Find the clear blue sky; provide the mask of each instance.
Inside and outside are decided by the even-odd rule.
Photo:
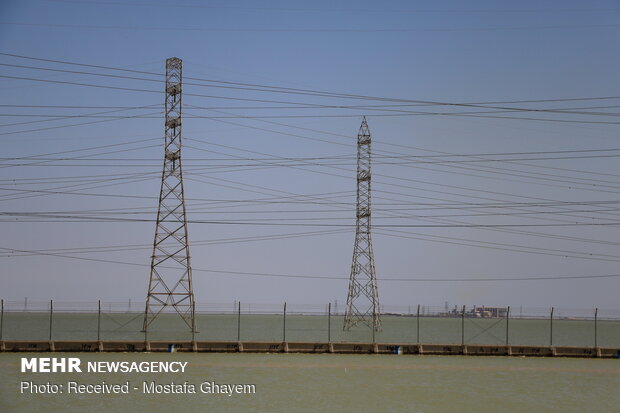
[[[443,279],[549,277],[620,274],[620,233],[618,143],[620,92],[620,1],[453,1],[321,2],[274,1],[188,2],[23,0],[0,2],[0,53],[160,73],[168,56],[183,58],[185,77],[306,89],[408,100],[369,100],[230,89],[187,84],[184,89],[186,192],[189,220],[260,222],[271,225],[190,224],[193,267],[216,272],[194,272],[197,302],[324,303],[345,301],[354,235],[355,139],[362,115],[367,115],[373,138],[374,244],[381,303],[388,306],[466,304],[620,308],[617,298],[620,277],[571,280],[472,282],[437,282]],[[1,251],[0,295],[6,299],[119,300],[145,297],[153,222],[65,222],[70,219],[24,217],[13,213],[34,212],[71,216],[93,210],[92,216],[155,218],[163,140],[162,83],[100,76],[93,73],[162,79],[153,76],[0,55],[0,139],[2,143],[0,212],[13,214],[0,216],[0,247],[34,253]],[[303,279],[224,274],[216,270],[296,275],[335,276],[340,280]],[[480,106],[416,105],[410,101],[461,103],[507,102]],[[33,159],[6,160],[72,150],[32,166]],[[297,234],[295,238],[247,241],[248,237],[276,236]],[[505,154],[480,157],[435,157],[448,154]],[[37,81],[33,79],[101,85],[105,88]],[[431,279],[423,282],[394,281],[390,278]],[[280,158],[300,158],[286,167]],[[461,227],[472,224],[496,226],[491,228]],[[551,100],[605,97],[597,100]],[[214,200],[243,201],[214,204]],[[108,262],[131,262],[145,267]]]

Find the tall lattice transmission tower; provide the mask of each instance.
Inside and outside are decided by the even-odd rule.
[[[158,315],[165,311],[171,310],[179,315],[192,331],[196,332],[194,299],[192,285],[192,276],[189,247],[186,211],[183,183],[181,155],[182,105],[182,60],[174,57],[166,60],[165,109],[165,139],[163,168],[156,227],[151,262],[150,276],[143,327],[145,332]]]
[[[356,219],[356,232],[344,324],[344,331],[359,324],[365,325],[377,331],[381,329],[381,323],[379,307],[379,301],[371,236],[371,135],[365,116],[358,132],[357,153],[357,196]]]

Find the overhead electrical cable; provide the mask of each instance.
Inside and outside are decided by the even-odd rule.
[[[620,277],[620,274],[601,274],[599,275],[579,275],[575,276],[567,275],[543,276],[531,276],[481,277],[454,277],[450,278],[429,276],[425,277],[401,277],[388,276],[382,277],[382,281],[407,282],[495,282],[518,281],[541,281],[591,279],[613,278]],[[283,278],[306,279],[348,280],[348,277],[334,276],[306,275],[233,271],[230,270],[193,268],[193,271],[227,275],[255,276]],[[41,253],[38,255],[43,255],[71,259],[133,266],[148,267],[148,265],[144,264],[114,260],[110,260],[73,256],[64,254],[48,253]],[[1,250],[9,251],[32,252],[29,250],[0,247]]]

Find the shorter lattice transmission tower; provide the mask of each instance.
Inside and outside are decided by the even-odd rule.
[[[192,331],[196,332],[194,298],[192,284],[192,276],[189,247],[186,211],[183,183],[181,153],[182,59],[172,57],[166,60],[165,109],[165,135],[163,168],[156,227],[151,264],[150,276],[143,327],[146,333],[150,324],[163,312],[170,310],[177,313]]]
[[[358,133],[357,152],[357,183],[356,232],[344,324],[343,329],[347,330],[357,325],[365,325],[377,331],[381,330],[381,323],[376,275],[371,235],[371,136],[365,116]]]

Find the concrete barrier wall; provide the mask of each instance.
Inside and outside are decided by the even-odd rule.
[[[422,344],[421,347],[421,354],[436,355],[456,355],[463,354],[462,346],[458,345],[453,345],[431,344]]]
[[[364,354],[375,353],[375,345],[371,343],[332,343],[333,353],[348,354]]]
[[[142,341],[104,341],[99,343],[99,351],[108,352],[128,352],[139,351],[137,352],[147,351],[147,347],[146,342]]]
[[[236,342],[196,342],[196,351],[201,352],[236,352],[240,351],[240,343]]]
[[[487,356],[505,356],[509,355],[510,347],[502,346],[494,346],[472,345],[465,345],[463,350],[464,354],[470,355]]]
[[[598,349],[592,348],[567,347],[554,347],[555,355],[562,357],[598,357],[597,350]]]
[[[527,356],[531,357],[546,356],[555,356],[554,351],[552,347],[527,346],[509,346],[510,355],[517,356]]]
[[[247,342],[225,341],[98,341],[0,341],[0,352],[240,352],[263,353],[325,353],[348,354],[398,354],[497,356],[557,357],[612,358],[620,358],[620,348],[603,348],[558,346],[554,347],[538,346],[506,346],[439,344],[364,343],[288,342]]]
[[[277,353],[286,351],[286,343],[280,342],[243,342],[241,349],[244,352],[254,352]]]
[[[99,347],[97,342],[70,341],[53,341],[52,343],[54,350],[52,351],[61,352],[92,352],[99,351]]]
[[[313,353],[329,353],[331,349],[330,345],[327,343],[322,343],[300,342],[287,342],[288,348],[288,352]]]
[[[42,352],[51,351],[51,342],[45,341],[4,341],[0,343],[0,351],[21,352]]]

